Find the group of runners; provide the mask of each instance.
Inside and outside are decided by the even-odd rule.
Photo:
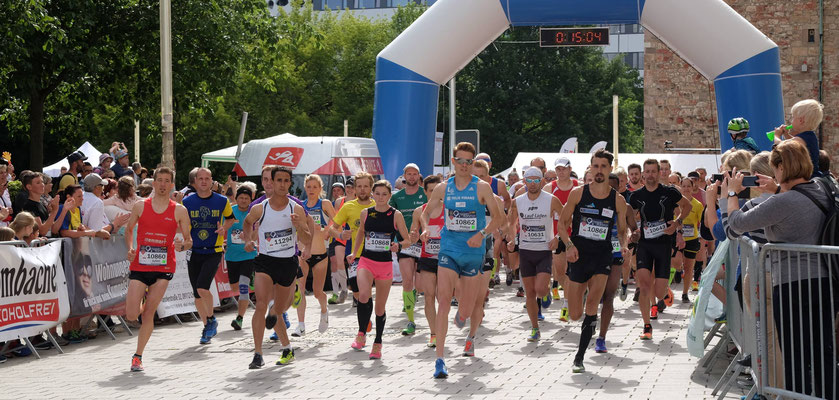
[[[633,262],[643,329],[640,339],[653,339],[652,321],[673,301],[671,261],[680,251],[686,261],[701,253],[698,239],[700,207],[694,199],[695,182],[680,180],[679,189],[667,184],[669,166],[654,160],[613,173],[613,155],[603,149],[594,153],[581,182],[573,178],[569,159],[560,156],[550,172],[544,159],[536,158],[523,173],[523,180],[509,187],[504,181],[490,176],[491,158],[468,143],[458,143],[452,157],[453,174],[445,180],[434,174],[422,180],[418,165],[411,163],[404,167],[404,188],[394,194],[390,183],[361,171],[346,182],[346,196],[332,201],[323,198],[323,182],[316,174],[305,178],[306,201],[291,197],[292,171],[279,166],[266,166],[261,174],[265,196],[255,200],[256,188],[252,183],[238,186],[233,202],[211,190],[212,178],[209,169],[195,170],[195,192],[184,198],[174,190],[174,171],[163,167],[155,170],[152,196],[134,206],[125,232],[131,271],[127,300],[127,320],[142,319],[137,348],[131,363],[131,371],[143,371],[142,355],[153,329],[154,313],[175,270],[175,251],[192,250],[187,265],[196,305],[204,326],[198,343],[210,344],[218,329],[209,288],[222,257],[226,258],[232,286],[239,286],[238,316],[230,323],[234,330],[241,330],[252,284],[256,300],[252,321],[254,353],[249,369],[264,367],[262,340],[267,328],[282,345],[282,356],[275,364],[286,365],[295,359],[289,336],[288,308],[297,306],[299,323],[290,335],[303,337],[306,278],[312,273],[314,295],[320,307],[319,332],[328,330],[328,304],[343,303],[351,291],[359,326],[350,347],[363,352],[375,326],[369,358],[381,359],[386,305],[392,285],[394,252],[401,272],[403,309],[408,318],[402,335],[416,334],[415,308],[421,293],[429,332],[427,345],[437,351],[433,377],[447,378],[446,341],[451,323],[460,330],[469,326],[463,356],[473,356],[490,286],[499,283],[500,269],[505,267],[508,285],[519,278],[531,327],[526,341],[537,342],[541,336],[542,309],[561,299],[560,320],[581,320],[581,335],[571,371],[584,372],[584,354],[599,329],[594,351],[607,352],[605,337],[612,317],[614,296],[625,300]],[[680,259],[685,271],[684,301],[694,275]],[[334,294],[328,299],[322,288],[329,272]],[[132,231],[137,226],[136,245]]]

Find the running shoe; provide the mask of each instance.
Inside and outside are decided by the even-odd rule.
[[[131,364],[130,369],[131,372],[140,372],[144,371],[144,367],[143,366],[141,357],[134,355],[136,356],[132,356]]]
[[[681,283],[682,281],[682,271],[676,271],[674,277],[673,282],[677,284]]]
[[[540,333],[539,329],[533,328],[532,327],[530,334],[527,339],[528,342],[534,342],[539,340],[540,338]]]
[[[463,354],[463,356],[469,357],[473,357],[475,354],[474,343],[473,338],[467,338],[464,349]]]
[[[295,290],[293,301],[292,303],[292,307],[296,309],[300,305],[302,297],[299,287]]]
[[[568,322],[569,320],[569,312],[567,307],[563,307],[561,310],[560,315],[560,321],[564,322]]]
[[[513,276],[512,271],[508,270],[506,274],[506,284],[508,287],[512,285],[513,281]]]
[[[242,320],[239,318],[235,318],[231,323],[232,328],[236,331],[238,331],[242,329]]]
[[[726,313],[723,313],[723,314],[716,318],[715,321],[717,323],[726,323],[727,321],[727,317]]]
[[[338,304],[338,295],[337,295],[333,293],[328,300],[327,299],[328,304],[333,305]]]
[[[494,288],[496,284],[495,280],[494,279],[490,279],[489,284],[489,288]]]
[[[691,284],[691,291],[693,291],[695,292],[699,290],[699,283],[695,281],[694,280]]]
[[[682,296],[682,303],[689,303],[692,301],[689,298],[687,293],[683,293]]]
[[[348,296],[348,292],[346,290],[342,290],[344,291],[341,291],[338,298],[338,302],[339,304],[343,304],[346,300]]]
[[[357,335],[356,339],[354,341],[351,345],[352,348],[356,350],[361,351],[365,345],[366,339],[366,335],[363,333],[359,332]]]
[[[500,285],[500,277],[498,273],[496,272],[495,276],[493,280],[496,285]]]
[[[291,324],[287,314],[285,311],[282,315],[283,320],[287,329],[290,328]]]
[[[458,306],[459,303],[458,302],[456,298],[454,297],[453,297],[450,304],[454,307]]]
[[[542,298],[542,308],[546,309],[549,308],[552,302],[552,296],[549,294]]]
[[[327,331],[329,322],[328,319],[328,312],[321,314],[319,323],[318,330],[320,333],[324,333]]]
[[[652,326],[649,324],[645,324],[643,332],[641,336],[640,337],[641,340],[651,340],[652,338]]]
[[[517,290],[516,297],[524,297],[525,295],[523,287],[519,287]]]
[[[203,345],[208,344],[211,342],[211,338],[208,336],[207,335],[206,331],[206,327],[205,327],[201,337],[199,341],[199,343]]]
[[[275,332],[273,332],[269,338],[269,340],[274,342],[279,341],[279,338],[277,333]]]
[[[575,360],[572,365],[572,372],[575,373],[581,373],[585,372],[585,368],[583,364],[582,360]]]
[[[373,360],[376,359],[381,359],[382,355],[382,344],[380,343],[374,343],[372,347],[371,351],[369,355],[369,359]]]
[[[557,287],[553,287],[551,290],[551,292],[553,300],[560,300],[559,288]]]
[[[435,363],[435,367],[434,378],[437,379],[445,379],[449,376],[448,375],[447,369],[444,361],[442,358],[438,358]]]
[[[7,362],[8,358],[5,356],[1,354],[0,355],[0,364]]]
[[[409,336],[414,334],[416,329],[416,325],[413,321],[409,321],[406,326],[402,331],[402,335],[405,336]]]
[[[249,369],[258,369],[264,366],[265,365],[262,354],[256,353],[255,353],[252,361],[249,365]]]
[[[277,316],[269,313],[265,318],[265,330],[269,330],[273,329],[277,322]]]
[[[668,307],[667,302],[667,298],[664,299],[666,300],[661,301],[663,300],[658,301],[656,304],[658,307],[658,312],[661,313]],[[672,303],[672,298],[671,300],[671,305]]]
[[[607,350],[605,342],[605,338],[599,337],[597,337],[595,343],[595,352],[598,353],[607,353]]]
[[[640,293],[640,288],[636,288],[633,299],[634,302],[638,302],[639,301]]]
[[[540,321],[544,321],[545,319],[543,315],[542,314],[541,309],[537,311],[537,320]]]
[[[294,358],[294,353],[293,349],[287,349],[284,349],[281,358],[274,364],[277,365],[287,365],[293,361],[295,357]]]
[[[458,309],[454,317],[454,324],[460,329],[464,328],[466,320],[467,319],[461,319]]]
[[[305,328],[301,327],[301,326],[299,323],[298,326],[292,331],[291,336],[294,337],[300,337],[305,336]]]
[[[620,292],[619,297],[621,301],[625,301],[627,297],[627,293],[628,285],[624,284],[622,284],[620,288]]]
[[[368,323],[366,331],[367,333],[371,332],[372,328],[372,321],[368,321]]]
[[[78,344],[82,343],[86,341],[85,337],[81,335],[81,331],[79,330],[71,330],[65,338],[68,342],[70,344]]]
[[[672,290],[673,289],[668,288],[668,293],[663,300],[666,307],[672,306],[674,301],[674,294]],[[663,308],[660,310],[663,311]]]
[[[47,350],[52,348],[53,344],[48,340],[41,338],[41,341],[37,342],[36,344],[34,340],[33,339],[33,344],[36,349],[41,350]]]
[[[436,335],[432,334],[433,335],[430,335],[429,341],[427,345],[427,347],[431,348],[435,348],[436,346]]]
[[[655,305],[651,307],[650,312],[650,319],[654,320],[658,319],[658,307],[659,306]]]
[[[207,324],[207,336],[211,338],[217,335],[217,330],[218,324],[217,319],[213,317],[212,319],[208,319]]]

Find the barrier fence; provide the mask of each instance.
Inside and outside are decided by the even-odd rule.
[[[727,258],[724,281],[726,320],[722,337],[717,343],[717,348],[710,353],[709,360],[724,354],[729,342],[736,346],[737,353],[712,393],[722,399],[743,370],[749,368],[754,383],[746,398],[750,399],[755,395],[772,398],[809,399],[839,399],[837,384],[837,300],[839,296],[834,268],[839,267],[839,247],[774,243],[761,245],[747,238],[740,238],[731,244]]]

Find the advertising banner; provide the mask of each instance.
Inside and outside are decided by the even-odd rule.
[[[0,341],[7,341],[22,337],[32,336],[58,325],[68,317],[70,309],[63,265],[61,257],[61,241],[56,241],[37,248],[22,247],[20,248],[9,245],[0,245]]]
[[[97,238],[77,238],[65,241],[64,257],[65,273],[67,277],[67,286],[71,310],[71,317],[82,316],[92,314],[124,315],[124,306],[128,285],[129,268],[130,262],[126,259],[127,248],[123,236],[116,236],[108,240]]]
[[[188,273],[187,262],[190,251],[175,252],[176,260],[176,270],[169,284],[162,300],[157,310],[158,316],[162,318],[176,314],[183,314],[196,312],[193,293]]]

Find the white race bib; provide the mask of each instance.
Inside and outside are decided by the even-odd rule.
[[[234,244],[243,244],[245,243],[241,236],[243,232],[243,230],[239,229],[232,229],[230,234],[231,238],[231,243]]]
[[[648,222],[643,226],[644,237],[647,239],[651,239],[656,238],[662,236],[667,228],[666,222],[662,221],[655,221],[653,222]]]
[[[163,266],[167,264],[167,247],[151,246],[141,246],[139,252],[139,262],[141,265],[152,266]]]
[[[610,237],[609,233],[609,223],[610,222],[592,218],[583,218],[580,222],[578,233],[581,237],[591,240],[600,241],[604,241]]]
[[[349,278],[353,278],[357,277],[358,263],[358,259],[355,259],[351,265],[349,267],[348,276]]]
[[[690,225],[687,225],[683,226],[683,237],[691,237],[695,236],[695,231],[694,226]]]
[[[265,232],[265,240],[267,244],[267,252],[276,252],[285,251],[294,248],[294,242],[292,232],[292,228],[287,229],[278,231]]]
[[[401,254],[402,254],[414,257],[420,257],[422,249],[421,244],[417,243],[415,243],[410,246],[402,249]]]
[[[451,231],[456,232],[473,232],[477,230],[477,215],[476,211],[447,210],[448,214],[446,220],[446,228]]]
[[[612,249],[613,253],[620,253],[621,251],[621,247],[620,242],[618,239],[614,238],[612,240]]]
[[[439,238],[435,239],[429,238],[426,243],[425,248],[426,253],[433,255],[435,255],[439,254],[441,247],[441,243]]]
[[[521,239],[523,242],[538,243],[543,243],[548,241],[547,238],[546,227],[542,225],[521,225]]]
[[[309,214],[311,215],[315,225],[321,225],[322,220],[321,219],[321,215],[320,213],[316,213],[314,214]]]
[[[391,247],[391,235],[383,233],[375,232],[367,232],[365,243],[365,249],[369,251],[380,252],[389,252]]]

